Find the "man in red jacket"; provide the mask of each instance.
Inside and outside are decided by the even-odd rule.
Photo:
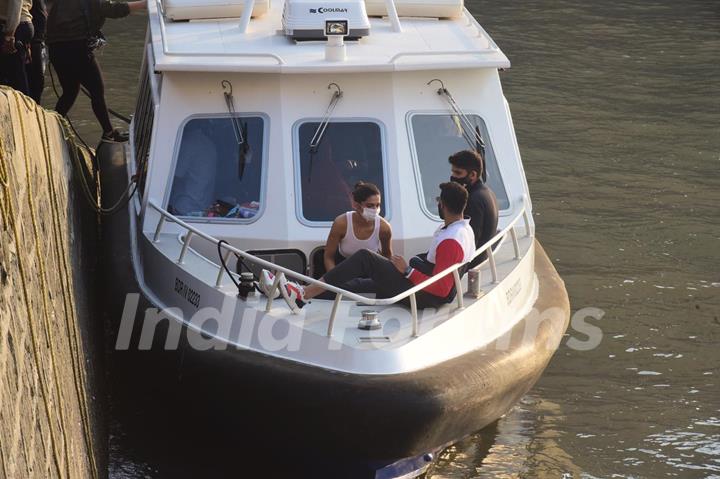
[[[475,250],[475,243],[473,230],[463,216],[468,196],[466,189],[458,184],[453,182],[440,184],[441,194],[438,203],[439,215],[445,222],[435,233],[428,252],[428,260],[434,263],[433,276],[456,264],[468,262]],[[408,266],[404,258],[395,254],[390,260],[367,250],[360,250],[324,275],[321,280],[331,285],[340,286],[353,279],[360,277],[370,278],[374,284],[377,297],[384,298],[395,296],[428,279],[429,276]],[[449,274],[418,292],[416,299],[419,308],[438,307],[452,300],[454,293],[454,284],[453,275]],[[324,291],[323,287],[313,284],[305,287],[293,282],[285,281],[280,284],[281,292],[292,311],[296,313],[310,300]]]

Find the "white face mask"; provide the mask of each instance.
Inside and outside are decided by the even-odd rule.
[[[365,220],[369,221],[374,220],[378,215],[379,217],[379,209],[363,207],[362,215]]]

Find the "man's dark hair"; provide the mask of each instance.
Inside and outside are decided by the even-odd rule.
[[[379,189],[375,184],[359,181],[361,182],[356,183],[352,192],[352,196],[354,201],[358,203],[362,203],[372,196],[381,194]]]
[[[462,214],[467,203],[468,195],[467,189],[455,182],[447,182],[440,184],[441,193],[440,200],[447,210],[447,211],[453,214]]]
[[[484,160],[481,154],[475,151],[469,150],[464,150],[455,153],[449,157],[449,163],[458,168],[464,169],[469,172],[476,171],[479,179],[483,177]]]

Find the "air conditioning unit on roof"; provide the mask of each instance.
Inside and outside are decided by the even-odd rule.
[[[246,0],[162,0],[162,6],[164,15],[169,19],[176,21],[189,20],[212,19],[237,18],[241,17],[246,3]],[[252,17],[258,17],[263,15],[270,9],[270,0],[255,0],[252,15]]]
[[[325,40],[325,21],[348,21],[348,34],[345,39],[356,39],[369,35],[370,25],[366,12],[364,0],[337,0],[333,1],[303,0],[286,0],[282,18],[285,34],[295,40]]]

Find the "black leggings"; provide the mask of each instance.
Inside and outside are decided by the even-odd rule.
[[[341,286],[344,289],[354,293],[376,293],[376,289],[373,281],[369,278],[363,278],[359,277],[351,280]],[[326,291],[317,296],[318,299],[335,299],[336,294],[330,291]],[[335,261],[336,267],[342,263],[346,258],[337,250],[335,256]]]
[[[89,92],[93,111],[104,132],[113,130],[104,96],[104,83],[101,70],[92,50],[88,48],[86,40],[65,42],[53,43],[49,45],[49,54],[50,60],[56,72],[63,91],[56,105],[56,111],[66,117],[77,97],[82,84]]]
[[[31,46],[32,62],[25,65],[27,79],[28,83],[29,95],[40,105],[43,90],[44,88],[44,77],[42,53],[43,49],[43,42],[33,40]]]
[[[413,287],[413,283],[407,279],[395,267],[390,260],[376,253],[365,250],[360,250],[324,275],[324,281],[329,284],[340,287],[352,280],[358,278],[371,278],[378,298],[388,298],[399,294]],[[418,308],[439,307],[448,302],[448,298],[441,298],[420,290],[416,296]],[[401,302],[407,306],[410,300],[406,299]]]

